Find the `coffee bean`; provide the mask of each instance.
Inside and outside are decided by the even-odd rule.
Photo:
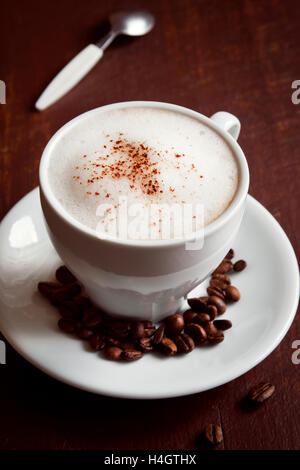
[[[144,335],[145,329],[144,324],[143,322],[135,321],[137,322],[133,322],[132,327],[131,325],[130,336],[133,338],[137,338],[135,339],[142,338]]]
[[[114,338],[119,339],[124,339],[128,337],[130,329],[130,322],[126,321],[116,320],[111,320],[113,319],[106,321],[106,326],[108,333],[108,335]]]
[[[207,334],[207,336],[211,336],[211,337],[218,334],[218,330],[217,329],[214,325],[212,321],[210,321],[203,324],[203,327],[205,331]]]
[[[101,324],[102,320],[102,316],[99,310],[95,307],[91,307],[83,312],[82,321],[83,326],[87,327],[88,328],[93,328],[97,327]]]
[[[103,350],[105,346],[105,338],[103,334],[101,333],[97,333],[93,335],[90,340],[90,345],[93,350],[98,351]]]
[[[61,284],[53,282],[39,282],[38,285],[38,289],[41,295],[42,295],[49,301],[54,305],[57,306],[60,302],[56,301],[55,296],[56,292],[62,287]]]
[[[192,322],[196,318],[198,314],[191,309],[190,309],[186,311],[185,311],[183,315],[185,324]]]
[[[210,444],[214,446],[219,444],[223,442],[223,437],[222,428],[218,425],[212,424],[210,424],[206,426],[204,433],[206,439]]]
[[[165,354],[169,356],[172,356],[176,354],[177,352],[177,347],[176,345],[170,338],[164,337],[160,343],[159,346],[161,351]]]
[[[207,302],[202,300],[200,299],[202,298],[191,298],[187,300],[187,301],[192,310],[198,313],[206,312]]]
[[[227,284],[218,279],[214,278],[213,277],[210,281],[210,287],[215,288],[221,289],[221,290],[225,288],[226,286],[227,288]]]
[[[246,261],[244,260],[238,260],[238,261],[234,263],[233,267],[234,271],[239,272],[245,269],[247,265]]]
[[[121,354],[121,358],[126,361],[134,361],[142,358],[143,357],[143,353],[142,351],[134,350],[129,350],[127,351],[123,351]]]
[[[94,334],[94,332],[90,329],[84,327],[80,325],[76,327],[76,334],[80,339],[87,340],[91,339],[91,338]]]
[[[217,287],[213,287],[209,286],[207,289],[207,294],[208,292],[209,296],[215,296],[219,297],[223,300],[225,301],[225,296],[222,290],[223,289],[221,289]]]
[[[135,350],[137,346],[137,341],[123,340],[122,339],[119,343],[118,347],[121,347],[122,350]]]
[[[234,250],[232,249],[230,249],[226,255],[225,258],[231,260],[234,256]]]
[[[209,320],[213,320],[217,317],[218,313],[217,307],[214,305],[208,305],[207,309],[209,317],[210,317]]]
[[[167,335],[172,336],[178,335],[183,329],[184,327],[184,320],[183,315],[179,314],[174,314],[170,316],[165,320],[166,326],[166,331]]]
[[[224,340],[224,336],[223,332],[218,330],[217,334],[216,334],[212,336],[208,336],[208,338],[207,338],[210,344],[218,344]]]
[[[218,311],[218,313],[219,315],[223,314],[226,310],[226,304],[224,301],[224,300],[217,296],[214,295],[209,298],[208,303],[210,305],[215,305]]]
[[[199,297],[199,299],[200,300],[205,304],[207,303],[209,297],[207,296],[203,296]]]
[[[197,313],[195,319],[194,317],[193,323],[196,323],[201,324],[210,320],[211,319],[209,314],[207,313]]]
[[[116,361],[121,359],[122,352],[123,352],[121,348],[113,346],[108,346],[110,347],[105,348],[104,353],[105,357],[110,360]]]
[[[161,343],[162,340],[164,335],[165,327],[164,325],[161,325],[155,332],[153,340],[153,344],[157,345]]]
[[[225,290],[226,296],[226,300],[235,302],[240,300],[240,293],[238,289],[234,286],[230,285],[232,286],[228,286]]]
[[[62,286],[61,285],[55,282],[39,282],[38,285],[38,289],[41,294],[48,299],[51,299],[52,294],[58,289]]]
[[[207,334],[203,326],[196,323],[189,323],[185,328],[185,333],[192,337],[192,338],[197,344],[205,342],[207,338]]]
[[[150,352],[154,349],[153,347],[153,343],[151,338],[141,338],[139,341],[138,345],[140,350],[144,352]]]
[[[175,337],[174,340],[175,344],[176,344],[179,351],[184,353],[188,353],[192,351],[195,347],[195,344],[193,340],[190,336],[185,333],[184,333]]]
[[[219,274],[225,274],[231,271],[233,267],[233,266],[232,262],[228,259],[225,258],[215,270],[216,271],[213,271],[212,275]]]
[[[119,340],[109,336],[107,338],[106,336],[106,341],[107,345],[116,347],[120,347],[120,342]]]
[[[224,339],[224,334],[216,328],[214,324],[212,322],[208,322],[202,326],[205,329],[207,336],[208,341],[212,344],[217,344],[223,341]]]
[[[275,386],[270,383],[267,383],[261,382],[250,390],[248,394],[248,398],[253,402],[258,404],[262,403],[268,399],[272,396],[275,390]]]
[[[81,316],[81,312],[79,307],[75,301],[71,300],[69,301],[65,301],[61,303],[58,307],[59,312],[62,317],[65,318],[70,318],[77,319]]]
[[[91,307],[92,305],[92,304],[89,298],[85,296],[81,295],[78,295],[73,298],[73,302],[75,302],[80,310],[81,311],[83,311]]]
[[[57,305],[67,300],[71,300],[72,298],[80,293],[81,289],[80,285],[76,283],[72,283],[70,284],[65,284],[64,286],[60,286],[59,288],[54,290],[51,295],[51,302],[56,305]]]
[[[144,331],[144,337],[149,338],[153,336],[156,330],[155,326],[150,328],[145,328]]]
[[[220,319],[222,320],[215,320],[213,323],[215,327],[219,330],[225,331],[226,330],[230,329],[232,326],[232,322],[230,320],[222,319],[224,320]]]
[[[230,285],[231,284],[231,280],[230,277],[224,274],[217,274],[219,273],[212,275],[212,279],[217,279],[223,282],[227,285]]]
[[[213,287],[223,290],[229,285],[231,284],[230,278],[228,276],[220,274],[217,274],[211,278],[210,282],[210,286]],[[228,281],[229,279],[229,283]]]
[[[75,329],[75,324],[72,320],[64,318],[60,318],[62,319],[59,319],[58,324],[59,328],[66,333],[70,334],[74,333]]]
[[[56,271],[56,278],[60,283],[64,284],[68,284],[73,283],[77,281],[76,277],[72,274],[66,266],[60,266]]]

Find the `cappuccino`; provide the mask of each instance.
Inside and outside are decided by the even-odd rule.
[[[180,220],[180,224],[190,218],[189,229],[194,232],[208,225],[219,217],[229,206],[237,190],[239,178],[238,167],[232,151],[226,141],[215,131],[198,120],[180,112],[150,107],[131,107],[91,113],[75,123],[56,143],[50,160],[47,174],[51,189],[57,200],[67,213],[82,224],[102,234],[109,233],[120,238],[139,238],[136,233],[140,233],[140,238],[174,238],[187,235],[187,231],[179,232],[174,224]],[[119,222],[126,214],[131,225],[131,235],[124,231]],[[169,215],[169,233],[163,231],[163,224]]]

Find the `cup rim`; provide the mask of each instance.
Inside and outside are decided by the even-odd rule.
[[[145,240],[121,239],[109,235],[102,239],[97,232],[78,221],[72,215],[71,216],[59,202],[53,193],[47,177],[47,169],[52,150],[58,139],[64,136],[67,131],[79,121],[88,118],[91,114],[130,107],[149,107],[175,111],[197,119],[215,131],[222,137],[232,150],[238,166],[239,174],[239,185],[232,201],[222,214],[204,228],[204,239],[219,230],[238,210],[243,203],[248,192],[249,184],[249,170],[246,158],[241,148],[235,139],[227,132],[218,125],[210,118],[198,112],[176,104],[154,101],[125,101],[102,106],[85,112],[72,119],[58,129],[50,139],[43,151],[40,162],[39,169],[39,176],[40,188],[47,202],[55,212],[57,216],[74,229],[92,238],[108,244],[128,246],[136,248],[154,248],[169,247],[183,244],[196,240],[194,235],[185,238]]]

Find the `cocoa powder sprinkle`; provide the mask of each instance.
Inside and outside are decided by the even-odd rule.
[[[90,163],[91,168],[84,166],[81,168],[89,172],[87,183],[91,184],[102,179],[106,176],[108,176],[116,180],[123,178],[129,179],[131,189],[139,185],[143,193],[152,196],[159,192],[162,193],[157,176],[161,173],[157,167],[158,162],[151,161],[150,156],[156,151],[144,143],[128,141],[126,138],[121,137],[121,132],[117,141],[110,139],[111,145],[111,153],[104,157],[100,157],[96,160],[102,160],[102,163]],[[111,163],[107,161],[103,163],[104,158],[108,160],[110,156],[117,153],[121,157]],[[86,158],[87,154],[82,156]],[[79,169],[78,166],[74,169]]]

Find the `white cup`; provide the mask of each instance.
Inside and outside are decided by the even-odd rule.
[[[88,296],[105,311],[114,315],[157,321],[181,309],[183,300],[191,290],[201,283],[217,266],[232,246],[243,216],[249,184],[249,172],[247,162],[243,152],[236,141],[240,130],[240,122],[236,117],[226,112],[219,112],[209,118],[199,113],[177,105],[157,102],[139,101],[112,104],[89,111],[73,119],[56,132],[47,145],[42,155],[40,166],[40,188],[41,202],[48,232],[52,242],[62,260],[84,286]],[[239,185],[233,201],[221,215],[204,229],[204,244],[200,250],[186,250],[186,240],[139,240],[101,239],[97,233],[80,223],[64,210],[55,197],[49,184],[47,176],[48,163],[54,147],[72,127],[92,114],[128,107],[152,107],[175,111],[197,119],[213,129],[223,137],[233,151],[239,170]]]

